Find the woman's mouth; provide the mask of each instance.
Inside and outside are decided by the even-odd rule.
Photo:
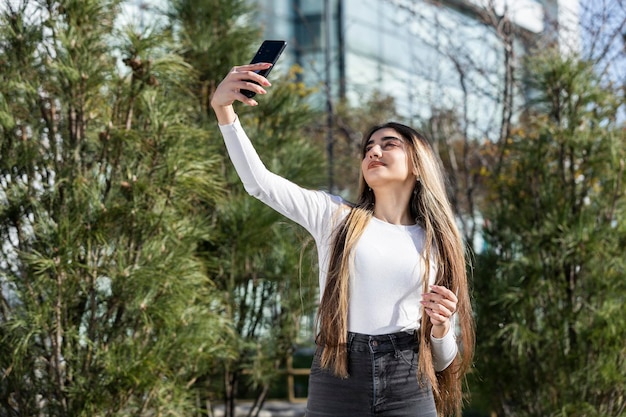
[[[368,169],[374,168],[380,166],[384,166],[384,163],[383,163],[379,161],[373,161],[368,164]]]

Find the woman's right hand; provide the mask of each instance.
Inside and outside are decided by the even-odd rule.
[[[257,63],[233,67],[215,90],[211,99],[211,105],[217,117],[220,124],[225,124],[232,123],[236,117],[231,105],[237,100],[246,104],[253,106],[258,104],[255,100],[246,96],[239,91],[244,90],[249,90],[261,94],[266,94],[266,90],[263,88],[271,85],[267,79],[255,72],[271,67],[272,63]]]

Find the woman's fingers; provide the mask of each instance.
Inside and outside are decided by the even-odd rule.
[[[424,305],[424,310],[430,318],[433,325],[443,325],[450,320],[451,315],[452,317],[452,312],[443,307],[435,305],[431,306]]]
[[[425,311],[427,315],[428,315],[430,319],[432,324],[436,326],[439,325],[445,325],[445,323],[449,321],[449,317],[443,315],[431,309],[425,307]]]
[[[231,72],[243,73],[248,72],[252,72],[256,73],[262,70],[269,69],[272,65],[271,63],[254,63],[256,64],[251,64],[235,66],[231,69]],[[265,80],[265,78],[257,74],[261,79],[257,81]]]
[[[258,103],[253,99],[248,97],[241,93],[241,90],[249,90],[259,94],[266,94],[266,90],[261,86],[269,86],[271,85],[266,78],[256,72],[268,68],[272,65],[268,63],[260,63],[258,64],[251,64],[233,67],[218,86],[213,94],[212,101],[212,106],[230,106],[233,102],[237,100],[249,105],[257,105]]]
[[[455,304],[458,302],[458,299],[454,293],[449,289],[444,286],[434,285],[429,286],[431,290],[431,294],[437,294],[441,296],[443,298],[447,299],[451,301]]]
[[[230,76],[242,82],[251,82],[257,85],[265,86],[269,86],[271,85],[267,79],[258,73],[260,71],[269,68],[273,64],[265,63],[261,63],[259,64],[253,64],[241,66],[237,66],[232,68],[227,77]]]
[[[445,287],[442,286],[432,285],[430,293],[425,293],[421,302],[434,325],[443,324],[455,313],[458,299],[454,293]]]

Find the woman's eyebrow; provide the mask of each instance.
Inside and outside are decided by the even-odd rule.
[[[402,142],[404,142],[404,141],[401,137],[391,136],[385,136],[381,138],[381,141],[398,140]],[[374,139],[370,139],[366,142],[365,146],[367,146],[373,143],[374,143]]]
[[[397,136],[384,136],[384,137],[380,139],[384,141],[391,140],[398,140],[402,142],[404,142],[404,141],[401,137]]]

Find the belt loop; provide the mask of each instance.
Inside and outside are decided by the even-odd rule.
[[[398,358],[400,353],[396,345],[395,340],[396,336],[392,334],[391,334],[388,336],[393,346],[394,350],[394,356],[396,359]]]
[[[350,351],[351,351],[352,344],[355,336],[355,333],[349,332],[348,335],[348,343],[347,350]]]

